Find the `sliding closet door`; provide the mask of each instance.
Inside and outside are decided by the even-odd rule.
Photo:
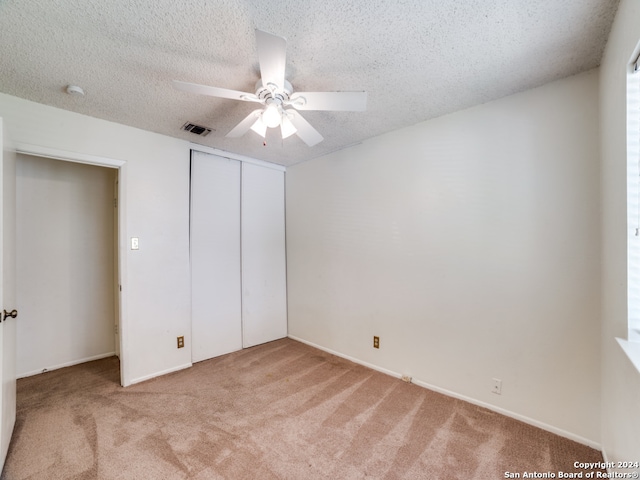
[[[192,361],[196,362],[238,350],[242,348],[240,242],[240,162],[202,153],[192,152],[191,177],[191,257],[192,291]]]
[[[243,163],[242,168],[242,300],[243,346],[248,347],[285,337],[287,333],[285,232],[284,191],[284,172],[251,164]]]

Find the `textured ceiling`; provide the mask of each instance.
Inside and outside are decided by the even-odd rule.
[[[518,92],[598,66],[619,0],[305,0],[46,0],[0,0],[0,92],[283,165],[295,164],[405,126]],[[253,93],[259,74],[254,30],[258,28],[287,38],[287,77],[296,91],[368,91],[367,112],[300,112],[326,139],[310,149],[295,135],[282,141],[278,129],[270,129],[265,141],[252,131],[239,138],[224,138],[257,104],[190,94],[174,89],[173,79]],[[205,138],[179,129],[187,120],[215,130]],[[79,85],[87,92],[83,98],[65,94],[67,84]]]

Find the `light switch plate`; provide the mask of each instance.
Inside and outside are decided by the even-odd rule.
[[[137,237],[132,237],[131,240],[131,249],[134,250],[138,250],[139,248],[139,238]]]

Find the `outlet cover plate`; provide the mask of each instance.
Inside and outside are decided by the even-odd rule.
[[[492,393],[499,395],[501,395],[502,383],[503,382],[499,379],[493,378],[492,381],[493,381],[492,386]]]

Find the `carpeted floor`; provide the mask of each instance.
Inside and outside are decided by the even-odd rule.
[[[118,359],[113,357],[18,380],[18,419],[1,480],[38,479],[344,479],[506,479],[505,472],[574,472],[573,463],[603,461],[598,451],[462,401],[453,399],[338,358],[288,338],[196,364],[191,368],[126,388],[119,387]]]

